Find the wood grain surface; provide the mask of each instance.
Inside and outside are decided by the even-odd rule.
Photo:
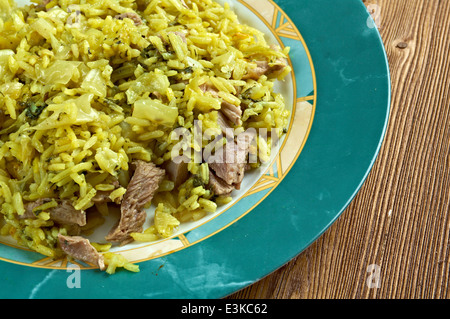
[[[349,299],[353,298],[364,299],[380,298],[387,299],[447,299],[450,295],[449,255],[450,213],[450,53],[450,0],[368,0],[363,2],[372,10],[377,8],[379,27],[386,49],[391,70],[392,98],[390,119],[384,143],[376,162],[364,185],[354,200],[339,218],[319,239],[296,258],[278,270],[252,285],[228,297],[236,299],[306,299]]]

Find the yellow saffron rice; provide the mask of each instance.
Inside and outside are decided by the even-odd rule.
[[[101,192],[108,192],[111,202],[119,202],[125,193],[131,176],[130,166],[136,159],[162,166],[169,160],[180,141],[173,138],[172,131],[181,127],[194,135],[196,119],[202,122],[201,130],[219,134],[218,113],[223,101],[242,108],[241,122],[233,128],[242,131],[250,128],[265,129],[273,134],[265,137],[257,136],[258,160],[250,165],[255,168],[270,157],[273,135],[281,136],[288,123],[289,114],[282,95],[273,91],[275,82],[284,78],[292,69],[287,65],[273,77],[263,74],[256,78],[249,77],[247,73],[258,68],[257,60],[266,60],[269,67],[286,58],[289,48],[282,49],[268,43],[263,33],[239,22],[238,17],[228,4],[222,5],[210,0],[50,0],[18,8],[11,0],[0,0],[0,183],[1,235],[14,237],[18,244],[52,258],[60,258],[64,255],[57,243],[57,234],[70,235],[69,227],[55,223],[48,211],[58,203],[51,201],[34,210],[35,218],[23,218],[26,204],[44,198],[70,201],[76,210],[87,211],[87,224],[81,228],[81,235],[92,233],[109,213],[110,206],[94,203],[93,198]],[[208,164],[192,161],[188,164],[189,178],[177,187],[168,177],[163,181],[152,202],[155,207],[154,225],[140,233],[131,234],[135,241],[152,241],[170,237],[181,223],[201,219],[232,199],[228,196],[216,196],[208,186]],[[118,266],[137,272],[137,266],[110,252],[108,243],[91,243],[105,258],[108,273],[113,273]],[[210,147],[208,139],[197,141],[192,137],[185,146],[194,150]],[[214,89],[214,95],[204,89],[205,85]]]

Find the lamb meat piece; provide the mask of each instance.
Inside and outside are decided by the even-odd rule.
[[[258,80],[262,75],[266,75],[269,78],[275,78],[279,76],[288,66],[288,61],[284,58],[278,58],[272,63],[263,58],[259,59],[255,61],[256,67],[249,68],[246,75],[242,78],[245,80],[249,79]],[[271,45],[271,49],[277,51],[281,51],[281,48],[279,46]]]
[[[112,191],[97,191],[95,196],[91,199],[92,202],[96,204],[107,203],[113,202],[110,197],[110,195]],[[111,182],[111,185],[115,186],[114,190],[120,187],[120,182],[116,179]],[[115,205],[116,204],[120,204],[122,197],[119,197],[114,200]]]
[[[86,215],[85,211],[75,209],[69,200],[61,200],[59,205],[50,210],[50,215],[52,220],[60,224],[64,224],[84,226],[86,225]]]
[[[86,215],[85,211],[81,210],[76,210],[69,200],[57,200],[58,206],[48,209],[48,213],[50,214],[50,219],[55,222],[62,225],[71,225],[86,226]],[[24,219],[30,218],[32,219],[37,218],[33,210],[38,207],[52,200],[51,198],[46,198],[42,199],[39,199],[33,202],[29,202],[24,205],[25,211],[23,215],[18,217]]]
[[[37,200],[32,202],[24,203],[24,207],[25,211],[23,214],[18,216],[19,219],[34,219],[37,217],[33,211],[36,207],[40,206],[47,202],[51,200],[52,199],[39,199]]]
[[[228,102],[224,101],[221,105],[221,111],[225,116],[229,120],[234,124],[238,126],[242,125],[241,116],[242,118],[242,110],[240,106],[237,106]]]
[[[82,261],[87,263],[92,264],[100,268],[100,270],[105,270],[106,268],[104,261],[104,257],[98,253],[96,249],[91,245],[89,240],[80,236],[65,236],[61,234],[58,234],[58,241],[61,248],[66,254],[74,259]]]
[[[288,66],[288,62],[286,58],[280,58],[282,57],[278,58],[277,58],[275,62],[270,65],[270,72],[267,74],[269,78],[275,78],[279,76]],[[271,44],[270,48],[276,51],[281,51],[281,49],[279,46]]]
[[[268,72],[270,68],[267,60],[262,60],[258,61],[255,61],[256,67],[247,69],[247,74],[243,76],[243,80],[252,79],[256,81],[260,78],[260,77]]]
[[[218,95],[218,91],[212,84],[208,83],[204,83],[198,87],[204,93],[209,93],[214,97],[219,97]]]
[[[100,203],[106,203],[111,202],[111,199],[109,197],[111,192],[109,191],[97,191],[95,196],[91,199],[92,202],[97,204]]]
[[[231,192],[236,188],[232,185],[227,184],[224,180],[223,180],[215,175],[213,171],[210,168],[209,173],[209,180],[208,187],[212,190],[214,194],[220,196],[222,195],[227,196],[231,194]]]
[[[245,160],[241,162],[238,160],[243,157],[238,155],[238,150],[237,145],[233,142],[229,142],[221,149],[216,151],[214,155],[208,158],[207,163],[208,161],[209,166],[215,173],[218,177],[224,180],[227,184],[232,185],[235,183],[238,183],[242,180],[243,176],[241,167],[244,167]]]
[[[134,164],[136,168],[124,195],[121,206],[121,216],[118,223],[109,233],[105,239],[111,242],[117,242],[123,245],[128,243],[133,240],[130,234],[134,232],[142,232],[144,223],[146,218],[146,213],[144,208],[152,199],[165,175],[165,170],[157,167],[153,163],[149,163],[142,161],[136,161]]]
[[[218,117],[217,121],[221,129],[223,137],[227,135],[227,130],[232,129],[232,128],[230,125],[228,120],[225,116],[220,110],[218,113]]]
[[[278,58],[270,67],[268,74],[267,73],[268,78],[275,78],[279,76],[286,68],[288,65],[288,63],[286,59],[284,58]]]
[[[256,136],[255,133],[250,131],[242,133],[237,136],[236,141],[228,142],[222,149],[217,151],[214,155],[205,160],[208,162],[209,166],[215,173],[215,174],[229,185],[238,185],[242,182],[247,165],[247,159],[250,149],[251,144]]]
[[[228,102],[224,101],[221,104],[221,110],[220,110],[226,118],[234,124],[240,126],[242,123],[241,119],[242,115],[242,110],[240,106],[237,106]],[[213,97],[217,98],[219,97],[217,89],[212,85],[208,83],[205,83],[199,86],[200,90],[204,93],[210,93]]]
[[[236,143],[239,149],[243,154],[245,157],[249,154],[250,148],[253,142],[256,141],[256,130],[252,130],[250,129],[238,135],[236,139]]]
[[[183,157],[176,161],[170,160],[164,165],[164,168],[170,180],[174,182],[174,184],[175,188],[179,186],[184,183],[187,179],[189,175],[188,166],[188,157],[183,155]]]

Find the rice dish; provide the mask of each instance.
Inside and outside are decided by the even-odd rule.
[[[120,254],[109,252],[112,245],[125,245],[133,241],[148,242],[170,237],[182,222],[201,219],[232,200],[248,170],[256,169],[270,158],[271,150],[288,126],[289,115],[282,95],[274,91],[274,83],[284,78],[292,71],[287,62],[289,48],[281,48],[267,42],[262,32],[241,23],[229,5],[221,5],[211,0],[45,0],[20,8],[10,0],[0,0],[0,202],[3,219],[0,230],[2,236],[11,236],[22,246],[54,259],[67,257],[93,265],[112,274],[119,267],[138,272],[138,266],[127,261]],[[89,242],[85,237],[101,225],[112,210],[120,211],[120,219],[102,243]],[[149,205],[155,205],[154,226],[142,229]]]

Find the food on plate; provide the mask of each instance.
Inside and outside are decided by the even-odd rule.
[[[1,235],[11,236],[21,245],[52,258],[68,257],[113,273],[119,267],[138,272],[138,267],[109,249],[134,242],[148,242],[170,237],[181,223],[202,218],[230,201],[239,188],[248,170],[256,169],[269,159],[273,148],[288,126],[289,116],[283,96],[274,90],[274,84],[292,72],[287,59],[289,49],[268,43],[262,32],[239,22],[238,17],[228,4],[221,5],[209,0],[44,0],[19,8],[10,0],[0,0],[0,201],[2,218]],[[92,242],[87,238],[115,210],[119,212],[117,222],[101,242]],[[153,222],[145,227],[149,213]]]

